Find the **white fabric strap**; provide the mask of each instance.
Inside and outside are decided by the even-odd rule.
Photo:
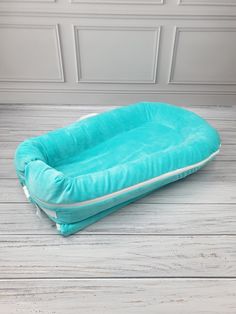
[[[88,118],[94,116],[95,116],[99,113],[91,113],[80,117],[77,121],[80,121]]]
[[[26,186],[23,186],[23,190],[25,195],[28,200],[30,196],[30,195],[28,190]]]

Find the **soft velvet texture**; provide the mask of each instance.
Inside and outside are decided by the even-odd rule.
[[[68,126],[28,140],[20,144],[16,152],[15,163],[18,176],[22,185],[26,185],[29,191],[31,200],[40,207],[52,211],[52,215],[48,212],[50,218],[57,222],[59,231],[65,235],[73,233],[124,205],[166,184],[179,179],[199,169],[199,166],[193,169],[157,182],[138,187],[117,195],[108,195],[175,170],[190,166],[205,160],[220,148],[220,140],[217,131],[213,128],[202,118],[191,112],[176,106],[160,103],[150,103],[144,102],[105,112],[74,123]]]

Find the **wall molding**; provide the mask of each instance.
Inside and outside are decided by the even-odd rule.
[[[7,24],[0,24],[0,29],[2,28],[25,29],[50,29],[54,31],[55,32],[56,44],[56,50],[58,58],[58,61],[59,77],[54,79],[41,78],[37,79],[31,78],[23,78],[25,77],[14,79],[16,78],[0,78],[0,82],[43,82],[50,83],[65,82],[63,64],[61,47],[59,31],[59,27],[58,24]]]
[[[93,105],[104,106],[108,105],[119,106],[142,101],[155,101],[172,103],[176,105],[187,106],[190,104],[199,106],[199,103],[202,104],[215,106],[225,104],[235,106],[236,100],[236,93],[225,93],[219,94],[214,92],[210,93],[209,91],[204,93],[196,92],[191,93],[183,91],[179,92],[171,91],[158,91],[150,93],[148,91],[127,93],[129,92],[112,92],[112,93],[93,91],[93,97],[91,97],[91,91],[80,91],[76,90],[73,92],[69,91],[61,92],[61,90],[55,91],[50,90],[49,92],[36,90],[35,92],[26,92],[21,90],[19,91],[12,91],[0,92],[1,99],[1,103],[8,104],[14,103],[15,104],[37,104],[44,105],[48,104],[57,105],[74,105],[89,106]]]
[[[134,5],[162,5],[164,4],[164,0],[132,0],[96,0],[69,0],[70,3],[77,4],[116,4],[120,4],[125,5],[123,4]]]
[[[20,1],[14,0],[0,0],[0,4],[2,2],[10,3],[8,2],[13,3],[47,3],[56,2],[56,0],[18,0]]]
[[[161,26],[155,27],[157,28],[151,27],[136,27],[106,26],[83,26],[73,25],[74,43],[74,47],[76,63],[76,83],[97,83],[120,84],[156,84],[157,78],[157,72],[158,62],[159,50],[161,30]],[[155,43],[154,41],[155,51],[153,60],[152,73],[152,80],[115,80],[86,80],[82,78],[82,74],[81,72],[82,66],[80,54],[79,34],[78,33],[79,30],[101,30],[108,31],[112,30],[117,31],[115,30],[128,31],[151,31],[155,32]]]
[[[22,93],[43,93],[68,94],[72,93],[81,94],[86,94],[91,95],[91,93],[103,95],[116,94],[122,95],[131,94],[148,94],[152,95],[167,94],[176,94],[183,95],[181,94],[194,95],[236,95],[236,91],[214,90],[177,90],[165,90],[161,89],[155,90],[142,89],[136,90],[102,90],[90,89],[66,88],[61,89],[57,88],[41,88],[37,89],[25,88],[0,88],[0,94],[3,93],[13,92]]]
[[[35,11],[29,10],[31,11],[18,11],[20,10],[12,11],[8,11],[0,10],[0,16],[7,17],[45,17],[68,18],[75,18],[94,19],[92,18],[101,19],[114,19],[118,20],[122,19],[131,20],[148,20],[146,19],[153,20],[184,20],[188,21],[191,20],[217,20],[215,21],[224,20],[231,20],[235,21],[236,18],[236,14],[202,14],[168,14],[152,13],[148,14],[136,13],[113,13],[93,13],[71,12],[55,11],[57,10],[49,11],[41,11],[39,10]]]
[[[178,5],[195,6],[236,6],[236,2],[232,0],[227,0],[229,2],[225,2],[227,1],[225,0],[222,0],[221,4],[220,2],[212,1],[207,0],[203,2],[196,1],[183,0],[179,0],[178,3]]]
[[[168,80],[167,84],[184,85],[236,85],[236,80],[235,82],[217,81],[189,81],[191,80],[183,81],[174,81],[173,76],[174,78],[174,71],[176,63],[176,58],[179,42],[179,36],[181,32],[236,32],[236,27],[183,27],[176,27],[175,25],[174,33],[174,37],[172,45],[172,50],[170,62]]]

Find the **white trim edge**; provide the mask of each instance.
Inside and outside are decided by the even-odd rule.
[[[30,196],[30,195],[28,190],[26,186],[23,186],[23,190],[25,195],[28,200]]]
[[[98,113],[91,113],[80,117],[77,121],[81,121],[90,117],[98,115]]]

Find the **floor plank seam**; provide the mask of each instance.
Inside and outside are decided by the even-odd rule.
[[[102,233],[90,232],[86,231],[86,232],[81,231],[80,234],[75,234],[70,237],[71,238],[75,238],[91,236],[142,236],[146,236],[167,237],[183,237],[181,238],[188,237],[236,237],[236,234],[228,234],[224,233],[220,234],[221,233],[213,234],[209,233],[199,234],[194,233],[192,234],[183,234],[179,233],[175,234],[152,233]],[[5,236],[32,236],[36,237],[47,236],[53,237],[54,236],[58,237],[58,236],[62,239],[69,239],[68,237],[64,237],[59,235],[58,233],[54,234],[48,233],[42,233],[38,234],[30,233],[18,233],[20,234],[14,233],[0,233],[0,235]],[[6,242],[1,240],[0,239],[0,243]]]
[[[226,280],[236,280],[236,276],[136,276],[132,277],[128,276],[123,276],[125,277],[120,276],[114,277],[116,276],[106,277],[83,277],[85,276],[79,277],[68,277],[64,277],[13,277],[9,278],[5,277],[6,278],[2,277],[1,276],[0,281],[25,281],[23,280],[29,281],[36,280],[40,281],[49,280],[58,280],[56,281],[63,280],[150,280],[174,280]]]

